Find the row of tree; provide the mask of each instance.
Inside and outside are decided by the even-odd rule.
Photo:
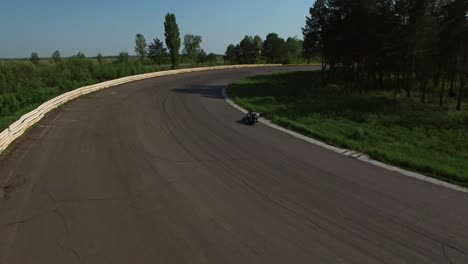
[[[165,31],[165,40],[166,48],[162,41],[157,37],[148,45],[144,35],[140,34],[140,33],[135,36],[135,48],[134,50],[139,60],[143,62],[148,58],[153,62],[160,66],[164,63],[170,61],[172,68],[177,68],[179,64],[181,55],[187,58],[192,66],[200,64],[216,64],[217,60],[217,56],[213,53],[207,54],[201,47],[202,37],[197,35],[188,34],[184,36],[183,49],[182,54],[180,54],[181,42],[179,28],[174,14],[167,14],[165,17],[164,27]],[[59,51],[55,51],[51,56],[51,60],[54,64],[63,60]],[[127,52],[121,52],[116,60],[119,62],[128,62],[129,56]],[[33,52],[31,55],[30,60],[35,65],[39,64],[40,58],[37,52]],[[104,58],[100,52],[96,58],[99,64],[103,64]],[[84,57],[84,54],[79,53],[73,57]]]
[[[181,41],[179,28],[174,14],[166,14],[164,25],[165,31],[165,41],[167,48],[165,48],[163,43],[159,38],[154,38],[152,43],[148,47],[145,37],[141,34],[136,35],[135,44],[136,42],[135,51],[138,56],[139,56],[140,60],[144,60],[147,56],[157,64],[160,65],[168,59],[169,57],[173,68],[177,68],[180,58]],[[216,55],[213,53],[207,54],[201,47],[202,37],[197,35],[187,34],[184,37],[183,46],[184,44],[183,55],[189,59],[190,64],[193,66],[206,63],[212,64],[216,64]]]
[[[57,64],[63,61],[60,51],[56,50],[52,54],[50,58],[50,62],[56,64]],[[29,61],[33,63],[34,65],[38,65],[40,63],[41,59],[38,53],[36,52],[32,52]],[[120,52],[118,56],[117,57],[116,62],[120,63],[121,62],[128,62],[128,60],[129,56],[127,52]],[[98,55],[94,58],[97,60],[98,64],[103,64],[105,59],[104,60],[104,56],[100,53],[98,53]],[[71,58],[86,58],[85,54],[78,52],[78,53],[72,56]]]
[[[346,87],[351,90],[386,89],[393,89],[395,95],[403,91],[407,97],[412,97],[412,91],[418,91],[421,102],[426,102],[428,93],[439,95],[441,107],[448,95],[456,98],[456,108],[460,111],[468,68],[468,2],[464,0],[362,0],[358,1],[340,0],[317,0],[311,9],[304,28],[303,55],[308,58],[318,55],[322,57],[325,81],[332,79],[344,81]]]
[[[286,63],[284,64],[298,63],[302,61],[302,40],[290,37],[286,41],[275,33],[269,33],[264,41],[258,36],[246,36],[241,40],[239,44],[235,45],[232,44],[227,47],[224,58],[227,61],[232,64],[238,63],[245,64],[253,64],[262,62],[275,63]]]
[[[200,63],[216,64],[217,56],[213,54],[206,54],[201,48],[202,37],[193,35],[186,35],[183,42],[184,46],[182,54],[179,53],[181,43],[179,31],[174,14],[167,14],[165,21],[165,45],[157,38],[148,46],[143,35],[137,34],[135,38],[135,49],[138,59],[130,59],[128,52],[122,52],[116,57],[105,57],[100,54],[94,58],[88,58],[81,52],[69,58],[63,59],[59,51],[55,51],[51,56],[50,63],[40,63],[41,59],[37,52],[33,52],[29,58],[32,63],[26,63],[14,60],[0,63],[0,118],[13,114],[19,110],[36,105],[62,93],[84,86],[96,83],[132,75],[153,72],[161,70],[161,64],[170,61],[173,68],[177,68],[182,57],[184,61],[190,61],[192,65]],[[149,63],[148,57],[157,64]]]

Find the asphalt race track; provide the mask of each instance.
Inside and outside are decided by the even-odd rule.
[[[368,263],[468,263],[468,194],[410,178],[312,145],[260,124],[250,127],[237,123],[243,115],[222,99],[221,91],[224,86],[243,77],[277,71],[310,70],[314,67],[285,67],[228,70],[185,74],[134,82],[81,97],[49,115],[29,132],[0,162],[0,181],[3,189],[0,201],[0,264],[147,263]]]

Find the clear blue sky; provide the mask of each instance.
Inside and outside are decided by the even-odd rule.
[[[186,32],[203,36],[202,46],[207,52],[224,53],[227,44],[237,43],[246,35],[259,35],[263,38],[270,32],[277,32],[281,37],[297,36],[302,39],[301,30],[305,23],[305,17],[308,13],[308,8],[313,4],[313,0],[238,0],[234,1],[220,0],[80,0],[20,0],[6,1],[1,4],[0,27],[0,58],[28,57],[32,51],[37,51],[41,57],[50,56],[54,50],[60,50],[63,56],[70,56],[80,51],[89,56],[95,56],[99,51],[104,55],[114,55],[123,50],[134,54],[134,35],[141,32],[149,42],[154,37],[164,38],[163,17],[168,12],[176,14],[182,38]]]

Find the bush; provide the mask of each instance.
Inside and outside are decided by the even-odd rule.
[[[117,62],[100,64],[91,59],[80,56],[76,56],[51,64],[42,64],[34,65],[29,62],[14,62],[0,63],[0,118],[10,115],[21,109],[43,102],[59,94],[84,86],[96,83],[137,74],[153,72],[160,70],[157,66],[133,61],[126,57]]]
[[[5,116],[14,112],[18,110],[20,105],[15,96],[11,95],[4,95],[0,96],[0,114],[1,116]]]
[[[110,64],[102,64],[96,69],[95,73],[95,77],[98,82],[102,82],[108,80],[116,79],[118,77],[116,67]]]

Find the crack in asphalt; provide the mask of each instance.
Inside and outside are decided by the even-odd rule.
[[[68,223],[68,222],[65,216],[58,207],[57,207],[52,210],[52,212],[53,212],[57,215],[59,219],[61,219],[63,226],[67,235],[70,235],[70,229]]]
[[[37,218],[44,216],[50,213],[50,210],[45,210],[28,217],[24,218],[11,222],[4,224],[3,226],[7,227],[16,226],[18,225],[27,223],[32,221],[36,219]]]
[[[83,263],[83,258],[79,253],[78,251],[71,247],[67,247],[62,244],[61,243],[59,240],[56,240],[56,245],[60,248],[66,252],[70,253],[75,257],[78,262],[79,263]]]
[[[446,248],[445,246],[441,244],[442,251],[443,255],[450,264],[454,264],[454,263],[450,258],[447,253]]]

